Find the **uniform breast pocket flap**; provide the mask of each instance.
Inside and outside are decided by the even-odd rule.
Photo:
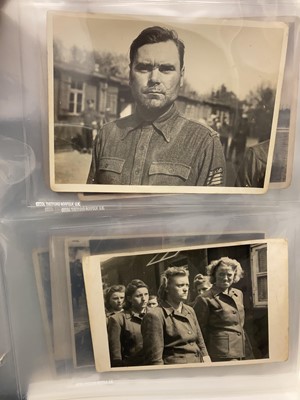
[[[188,179],[191,169],[191,167],[187,165],[181,163],[161,162],[153,162],[150,167],[149,171],[149,175],[163,174],[164,175],[176,176],[186,180]]]
[[[101,158],[99,164],[99,170],[105,171],[109,171],[113,172],[121,174],[120,173],[122,172],[125,161],[124,159],[115,158],[111,157],[104,157],[106,158]]]
[[[217,300],[213,299],[209,302],[209,304],[211,311],[215,312],[219,312],[223,311],[223,309],[221,305]]]

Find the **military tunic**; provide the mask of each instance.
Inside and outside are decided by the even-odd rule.
[[[197,186],[219,186],[225,184],[225,162],[222,147],[217,133],[209,128],[197,122],[189,120],[180,114],[174,104],[169,111],[153,122],[147,122],[137,113],[104,125],[96,137],[93,150],[93,156],[87,183],[92,184],[138,185]]]
[[[143,364],[143,355],[142,351],[143,345],[143,340],[141,332],[141,324],[145,313],[139,314],[129,310],[117,313],[114,315],[108,318],[108,325],[107,325],[109,345],[111,365],[112,367],[125,366],[134,366]]]
[[[208,355],[201,332],[193,309],[189,306],[183,304],[181,313],[175,310],[165,302],[161,302],[159,307],[150,310],[143,320],[142,324],[143,346],[146,365],[175,364],[179,364],[203,362],[203,357]]]
[[[209,355],[213,361],[219,361],[231,359],[241,359],[245,357],[245,334],[243,329],[245,316],[244,314],[243,295],[241,291],[235,288],[230,288],[227,294],[214,286],[198,297],[195,303],[194,308],[198,321],[202,331]]]

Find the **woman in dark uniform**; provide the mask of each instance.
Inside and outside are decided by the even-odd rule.
[[[161,281],[161,285],[158,292],[159,306],[153,309],[149,310],[142,323],[142,332],[144,344],[145,365],[174,364],[197,363],[210,361],[198,323],[193,308],[183,303],[187,299],[189,288],[189,283],[188,272],[185,268],[177,267],[170,267],[162,274]]]
[[[233,259],[226,257],[220,259],[212,262],[207,268],[207,272],[213,285],[210,289],[197,298],[194,308],[197,318],[202,330],[208,352],[212,361],[227,361],[240,360],[245,358],[245,346],[244,319],[243,292],[235,288],[232,288],[232,284],[238,282],[242,276],[243,272],[240,263]]]
[[[111,367],[128,366],[133,366],[142,365],[144,360],[142,351],[143,345],[143,340],[141,332],[141,326],[142,320],[147,311],[147,305],[149,297],[148,287],[142,280],[135,279],[129,283],[125,291],[125,298],[124,311],[116,314],[108,318],[108,333]]]

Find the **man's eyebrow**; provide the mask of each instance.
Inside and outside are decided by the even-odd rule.
[[[150,61],[141,61],[137,62],[137,64],[141,64],[150,65],[158,66],[158,67],[163,65],[170,66],[174,66],[175,64],[176,63],[168,62],[169,61],[158,63],[156,62],[154,63]]]
[[[141,60],[141,62],[137,62],[135,65],[135,68],[145,68],[154,67],[166,69],[171,69],[175,68],[175,64],[173,63],[164,62],[162,63],[153,63],[149,61],[142,62]]]
[[[175,69],[175,65],[172,63],[162,63],[158,65],[158,68],[167,69]]]
[[[175,64],[167,62],[159,64],[159,66],[169,66],[173,67]]]

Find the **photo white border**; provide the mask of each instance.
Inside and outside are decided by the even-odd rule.
[[[85,18],[133,20],[141,20],[153,22],[153,17],[157,21],[175,25],[180,22],[180,19],[169,16],[153,16],[152,21],[150,16],[112,14],[95,14],[77,13],[50,11],[47,15],[47,34],[48,56],[48,83],[49,133],[49,155],[50,187],[53,191],[60,192],[97,193],[138,193],[142,194],[146,193],[165,194],[195,194],[199,193],[214,194],[262,194],[266,193],[269,187],[276,133],[279,113],[281,93],[287,49],[288,39],[288,25],[283,22],[273,21],[253,21],[238,19],[232,20],[219,18],[217,19],[197,19],[198,23],[209,25],[215,24],[234,26],[242,26],[272,28],[282,29],[283,33],[280,62],[276,90],[276,95],[274,108],[267,164],[263,188],[245,187],[220,187],[198,186],[168,186],[146,185],[128,185],[70,184],[57,184],[55,178],[55,160],[54,137],[54,80],[53,73],[54,69],[53,56],[53,18],[56,16],[63,16],[68,17],[73,16]],[[192,24],[196,24],[195,19]]]
[[[137,371],[159,369],[198,368],[216,366],[262,364],[270,362],[275,362],[286,361],[288,357],[288,245],[286,240],[282,239],[266,239],[262,240],[205,245],[206,246],[178,247],[161,250],[161,249],[138,252],[128,252],[120,254],[108,254],[97,256],[88,256],[83,259],[83,269],[89,315],[96,369],[98,372],[117,371]],[[262,244],[267,244],[268,288],[268,315],[269,349],[269,358],[265,359],[245,360],[229,362],[187,364],[183,365],[166,365],[160,366],[156,365],[150,366],[120,367],[110,367],[110,361],[106,323],[106,318],[104,305],[101,272],[101,263],[115,257],[130,256],[146,254],[193,250],[246,245]]]
[[[67,359],[72,357],[74,368],[87,368],[91,365],[78,365],[77,360],[77,355],[75,342],[74,321],[73,305],[71,287],[69,256],[69,249],[72,247],[88,247],[89,241],[126,240],[140,239],[140,234],[134,235],[120,235],[115,236],[111,235],[105,236],[77,236],[57,237],[52,240],[53,246],[58,245],[58,254],[62,249],[62,242],[64,247],[64,251],[66,274],[61,276],[62,281],[61,284],[66,286],[67,290],[56,292],[57,297],[59,294],[60,302],[68,303],[68,313],[66,313],[66,309],[64,307],[64,323],[62,320],[60,314],[58,322],[54,325],[59,325],[60,329],[58,332],[56,329],[55,344],[56,342],[57,355],[60,356],[60,350],[62,347],[65,349],[63,354]],[[213,232],[208,234],[204,234],[192,232],[181,235],[178,233],[172,233],[164,236],[162,233],[152,234],[143,234],[143,239],[156,239],[161,238],[161,242],[163,246],[163,240],[169,240],[170,238],[179,239],[196,238],[207,237],[215,238],[215,237],[236,236],[237,241],[239,235],[244,238],[240,240],[244,242],[247,235],[253,235],[257,236],[257,239],[263,237],[264,233],[256,231],[255,232],[247,231],[235,231],[233,232],[223,233]],[[143,247],[156,252],[157,246],[149,244],[149,245]],[[70,333],[70,342],[66,335],[63,340],[61,338],[62,331],[66,334]],[[113,253],[117,258],[119,254],[124,254],[121,249],[120,252]],[[134,249],[132,246],[130,251],[137,251],[138,246]],[[60,311],[56,309],[55,313],[56,317]],[[64,340],[68,340],[68,344],[66,344]],[[164,251],[162,247],[160,251]],[[70,344],[71,342],[71,351],[70,348]],[[60,260],[60,254],[58,259]]]

